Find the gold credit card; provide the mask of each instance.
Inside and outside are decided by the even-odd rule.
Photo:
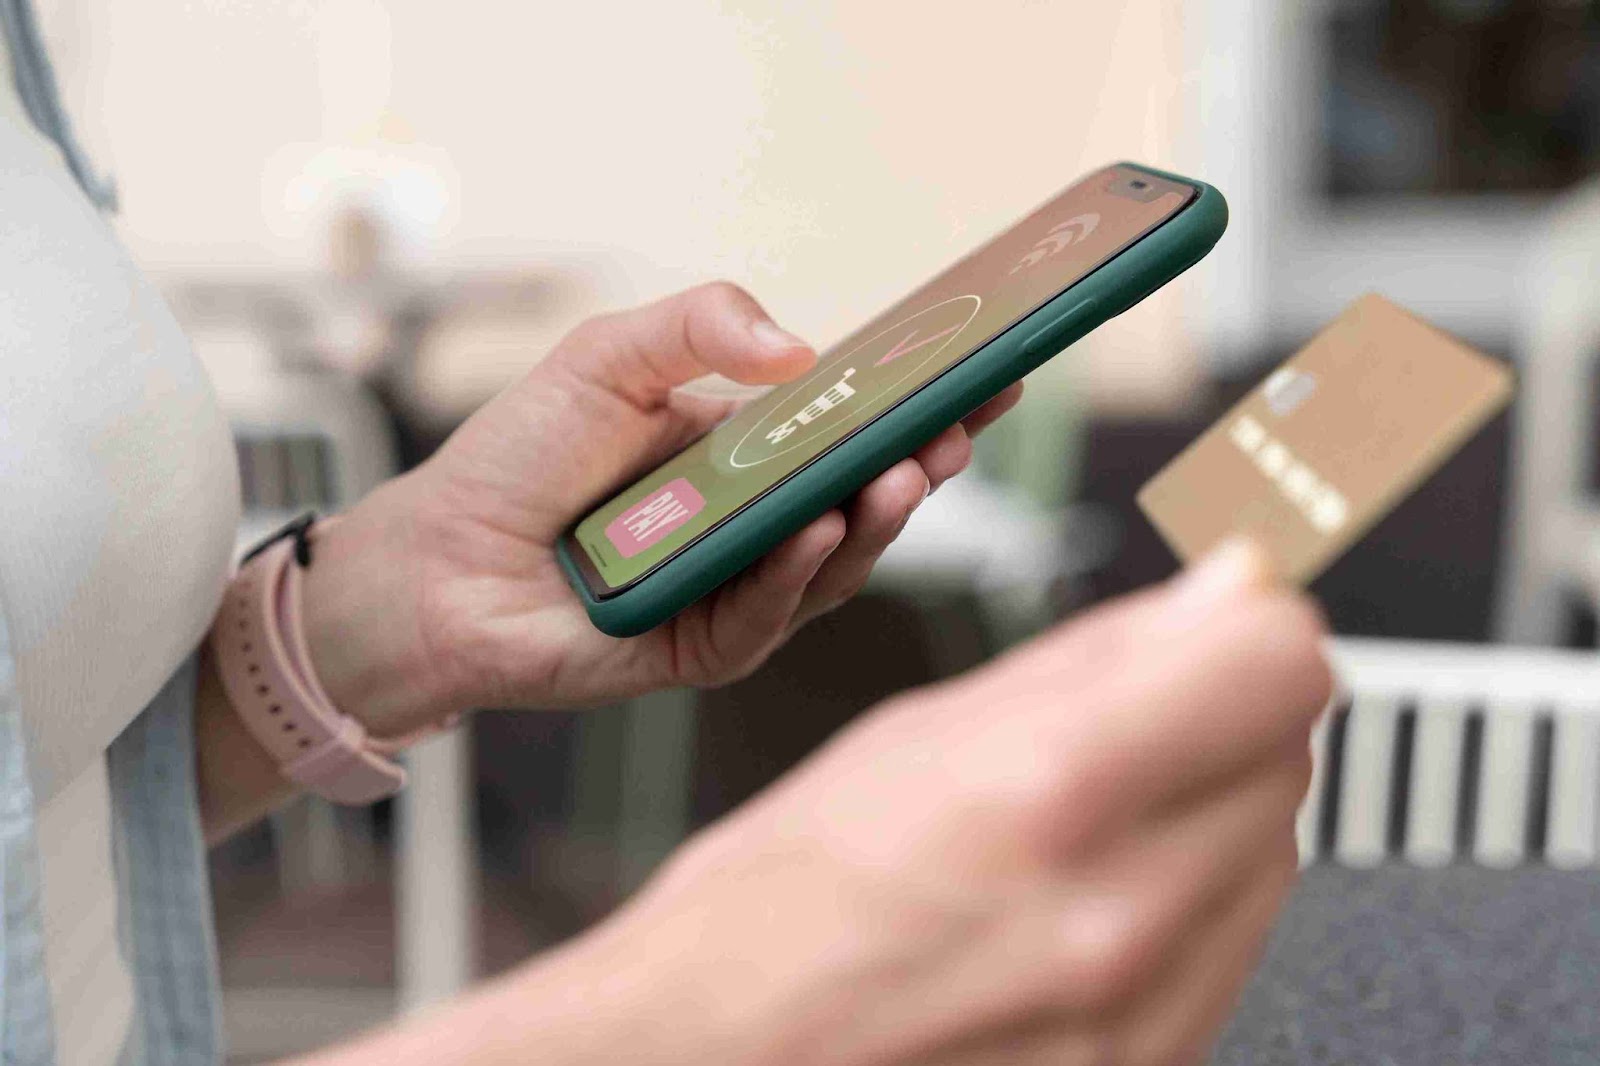
[[[1310,582],[1421,483],[1508,402],[1514,385],[1509,369],[1373,294],[1357,300],[1305,347],[1276,370],[1141,489],[1137,502],[1180,558],[1190,561],[1233,533],[1248,535],[1267,551],[1280,577],[1298,583]]]

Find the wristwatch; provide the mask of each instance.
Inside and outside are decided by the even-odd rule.
[[[303,573],[312,563],[316,534],[338,520],[322,520],[310,511],[279,529],[247,553],[225,594],[209,636],[209,644],[226,696],[252,734],[278,764],[284,776],[308,791],[340,804],[366,804],[396,794],[406,782],[406,772],[393,756],[430,730],[397,738],[373,738],[361,722],[336,708],[316,676],[305,638],[301,602]]]

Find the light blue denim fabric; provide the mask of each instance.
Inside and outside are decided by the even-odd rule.
[[[192,729],[196,680],[195,658],[182,665],[108,751],[119,935],[134,986],[135,1010],[120,1066],[210,1066],[220,1061],[219,991],[205,850],[199,826]],[[29,778],[21,712],[4,602],[0,602],[0,1062],[7,1066],[50,1066],[56,1058],[39,904],[40,880],[35,800]],[[71,132],[27,0],[0,0],[0,26],[11,56],[18,90],[33,123],[60,146],[71,172],[92,202],[108,210],[115,200],[111,184],[95,174]]]
[[[19,95],[34,125],[60,147],[69,169],[90,200],[103,210],[114,210],[116,203],[115,185],[107,178],[96,173],[77,140],[60,99],[52,68],[43,46],[30,0],[0,0],[0,26],[12,61],[14,81]]]
[[[54,1034],[44,962],[44,946],[39,910],[39,865],[35,835],[35,811],[24,746],[22,723],[9,635],[4,613],[0,608],[0,920],[0,1060],[7,1064],[51,1063],[54,1058]]]
[[[135,1006],[129,1037],[120,1066],[211,1066],[221,1060],[220,993],[206,852],[199,822],[193,728],[197,657],[190,657],[108,750],[108,766],[113,815],[114,858],[119,894],[119,936],[134,982]]]

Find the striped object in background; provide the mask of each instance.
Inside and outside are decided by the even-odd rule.
[[[1320,724],[1314,742],[1317,770],[1297,824],[1303,863],[1326,859],[1350,866],[1369,866],[1393,859],[1425,867],[1467,861],[1498,868],[1542,861],[1561,868],[1593,867],[1600,852],[1596,816],[1600,798],[1600,654],[1575,651],[1345,638],[1331,642],[1330,655],[1350,697]]]
[[[276,513],[309,509],[328,510],[338,505],[343,499],[332,444],[326,434],[315,431],[276,431],[236,430],[235,440],[239,464],[242,502],[244,511]]]

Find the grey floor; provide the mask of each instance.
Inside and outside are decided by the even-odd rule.
[[[1465,866],[1430,872],[1397,865],[1365,872],[1320,865],[1307,871],[1215,1057],[1216,1066],[1308,1064],[1345,1066],[1600,1063],[1600,872],[1568,873],[1537,867],[1501,872]]]

